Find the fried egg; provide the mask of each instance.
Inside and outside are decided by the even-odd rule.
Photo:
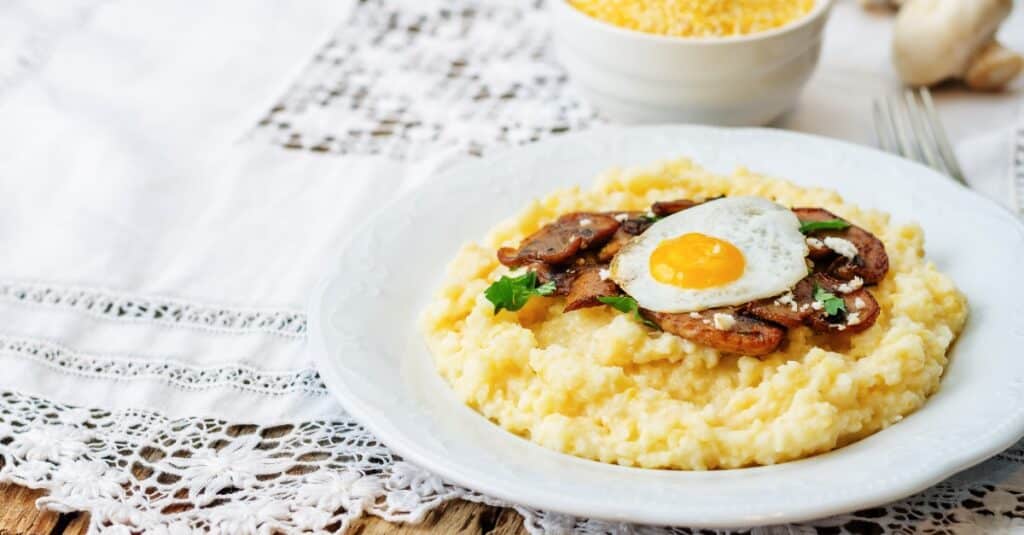
[[[806,257],[808,249],[796,215],[784,206],[759,197],[732,197],[710,201],[661,219],[622,248],[611,263],[609,276],[643,308],[663,312],[688,312],[723,306],[736,305],[784,293],[807,275]]]

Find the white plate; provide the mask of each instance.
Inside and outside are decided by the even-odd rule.
[[[310,303],[310,346],[327,386],[349,412],[403,457],[459,484],[502,499],[537,508],[616,521],[708,527],[737,527],[805,520],[885,503],[921,490],[1012,445],[1024,432],[1024,285],[1019,276],[1024,265],[1024,228],[1009,212],[924,167],[874,150],[822,138],[774,130],[676,126],[600,130],[562,137],[464,165],[432,180],[426,187],[389,205],[352,236]],[[439,285],[444,268],[463,242],[480,239],[494,224],[516,213],[530,200],[565,185],[590,185],[598,173],[612,166],[633,166],[686,155],[711,170],[727,174],[739,165],[804,184],[835,188],[850,201],[890,212],[896,221],[918,221],[926,231],[928,256],[968,295],[971,313],[939,392],[921,409],[894,426],[857,443],[817,457],[766,467],[705,472],[647,470],[603,464],[557,453],[510,434],[461,404],[437,373],[416,325],[419,314]]]

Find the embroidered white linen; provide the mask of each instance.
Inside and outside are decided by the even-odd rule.
[[[410,40],[388,29],[390,17],[429,25],[446,5],[457,11],[477,4],[461,2],[304,2],[301,7],[275,2],[152,2],[78,0],[69,12],[62,2],[0,3],[0,224],[0,480],[47,489],[47,508],[91,511],[93,530],[175,532],[193,529],[232,533],[341,527],[364,513],[414,521],[448,498],[488,499],[451,486],[395,458],[332,402],[304,354],[305,298],[346,233],[381,202],[462,156],[529,139],[515,134],[541,124],[557,131],[552,105],[571,107],[570,130],[602,122],[573,93],[547,55],[536,57],[529,50],[543,46],[543,15],[520,2],[486,1],[478,19],[456,19],[463,29],[430,36],[428,52],[453,61],[473,49],[480,77],[475,83],[495,88],[512,86],[506,67],[549,74],[555,84],[517,99],[489,101],[486,113],[471,93],[426,91],[446,77],[444,69],[404,67],[388,59],[411,53]],[[862,106],[883,83],[871,81],[886,73],[883,45],[859,37],[884,33],[885,20],[864,16],[853,2],[838,3],[821,68],[798,109],[780,124],[868,143],[872,130]],[[367,83],[417,114],[447,110],[435,136],[386,137],[388,143],[404,143],[405,160],[377,156],[385,142],[363,139],[327,153],[275,148],[268,140],[285,144],[276,124],[256,126],[272,106],[280,107],[274,118],[292,123],[284,132],[332,138],[337,148],[378,108],[296,105],[286,95],[327,91],[332,67],[315,58],[333,43],[351,45],[339,58],[367,55],[380,65],[372,74],[354,69],[333,83]],[[845,516],[820,522],[834,527],[862,521],[905,527],[936,510],[948,511],[941,525],[967,526],[984,519],[1010,523],[1006,496],[1020,497],[1023,460],[1019,449],[902,504],[913,515]],[[980,189],[1005,202],[1012,197],[1012,139],[1017,96],[978,105],[963,96],[944,106],[969,173]],[[638,529],[517,508],[533,532],[630,532]],[[509,46],[522,51],[499,58],[494,49]]]

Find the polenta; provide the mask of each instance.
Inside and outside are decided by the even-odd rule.
[[[569,0],[570,5],[596,19],[621,27],[648,33],[680,37],[719,37],[749,34],[777,28],[804,16],[813,8],[814,0]]]
[[[967,301],[950,280],[925,259],[923,231],[916,225],[894,225],[885,214],[852,206],[830,190],[804,187],[741,170],[730,176],[713,175],[685,159],[636,170],[613,170],[600,177],[594,189],[562,189],[530,204],[517,216],[497,226],[481,243],[466,243],[451,262],[440,292],[422,316],[422,327],[439,371],[465,403],[504,428],[549,448],[586,458],[629,466],[697,470],[773,464],[828,451],[877,432],[919,408],[939,386],[950,346],[967,319]],[[515,244],[561,214],[577,211],[643,209],[656,200],[721,196],[763,196],[787,206],[821,206],[871,231],[883,241],[892,263],[888,274],[873,291],[882,311],[872,328],[847,338],[818,335],[805,327],[791,329],[782,349],[759,358],[724,354],[664,332],[650,330],[627,315],[604,306],[563,313],[563,298],[535,297],[517,312],[498,312],[482,295],[491,282],[510,271],[496,260],[496,249]]]

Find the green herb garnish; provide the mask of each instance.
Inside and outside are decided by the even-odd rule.
[[[606,304],[619,311],[628,314],[632,314],[636,320],[653,329],[660,330],[660,328],[657,324],[641,315],[637,302],[634,298],[627,296],[603,296],[597,298],[600,302]]]
[[[816,283],[813,296],[814,300],[822,303],[825,311],[828,316],[834,316],[840,311],[846,312],[845,301],[841,298],[819,286]]]
[[[652,213],[647,213],[640,217],[644,220],[650,223],[652,223],[656,222],[661,219],[663,218]]]
[[[822,230],[843,230],[851,226],[849,223],[841,219],[829,219],[831,220],[815,221],[807,221],[801,222],[799,228],[800,232],[806,234]]]
[[[518,277],[503,276],[485,290],[485,296],[494,306],[495,315],[503,309],[514,311],[520,310],[533,295],[545,296],[554,292],[556,288],[554,281],[550,281],[537,287],[536,273],[530,271]]]

